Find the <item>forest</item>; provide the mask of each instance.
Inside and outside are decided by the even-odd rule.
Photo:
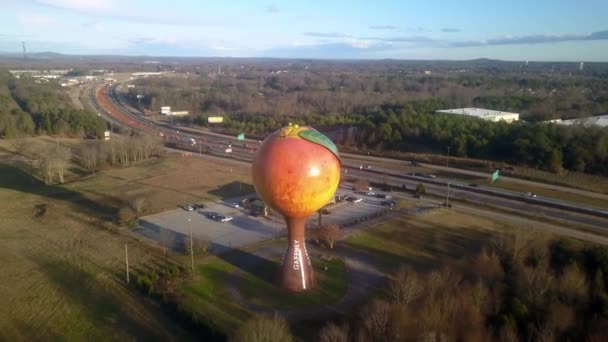
[[[0,137],[10,138],[38,134],[48,134],[73,137],[102,137],[106,127],[104,121],[92,112],[75,108],[70,98],[56,81],[43,81],[27,77],[15,78],[7,72],[0,72]]]
[[[432,98],[443,98],[455,107],[467,107],[472,106],[520,113],[522,120],[533,122],[560,118],[565,119],[598,115],[608,113],[608,79],[597,72],[590,74],[578,72],[576,67],[572,66],[570,72],[550,69],[541,72],[523,67],[505,70],[497,70],[461,65],[461,69],[450,68],[442,64],[435,64],[415,66],[388,62],[384,64],[363,63],[351,65],[343,64],[306,66],[301,64],[283,65],[279,63],[274,67],[265,64],[259,65],[224,66],[223,70],[199,71],[177,77],[145,78],[134,80],[134,87],[129,89],[128,95],[132,103],[137,103],[136,95],[144,95],[142,103],[146,110],[159,113],[161,106],[170,106],[176,110],[187,110],[193,113],[200,113],[268,115],[344,115],[376,111],[384,104],[399,104],[407,101]]]
[[[227,118],[221,128],[215,125],[213,129],[232,134],[243,132],[247,134],[261,136],[291,122],[303,125],[311,125],[329,133],[340,146],[350,148],[418,152],[446,153],[448,146],[452,155],[457,156],[508,162],[547,170],[558,173],[568,170],[604,175],[608,175],[608,128],[576,126],[563,126],[546,123],[530,123],[522,122],[510,123],[485,121],[474,118],[433,114],[436,109],[448,107],[450,102],[435,98],[431,99],[410,101],[399,105],[384,105],[377,111],[339,116],[326,115],[276,116],[248,115],[233,115]],[[207,116],[201,114],[182,118],[184,122],[199,125],[207,125]],[[355,127],[349,135],[349,127]]]

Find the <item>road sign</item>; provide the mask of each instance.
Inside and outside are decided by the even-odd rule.
[[[499,170],[497,169],[492,175],[492,183],[499,179]]]
[[[237,140],[244,140],[245,138],[245,137],[244,133],[241,133],[237,135]]]
[[[223,117],[219,116],[214,116],[216,117],[208,117],[208,123],[222,123],[223,121]]]

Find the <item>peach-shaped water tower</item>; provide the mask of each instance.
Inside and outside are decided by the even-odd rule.
[[[309,216],[324,206],[332,199],[339,184],[340,176],[340,164],[339,155],[335,144],[325,136],[312,128],[299,126],[290,124],[268,136],[263,142],[255,155],[252,166],[253,180],[257,193],[266,204],[284,216],[288,232],[288,247],[281,264],[278,278],[279,286],[290,291],[303,291],[312,288],[316,282],[305,244],[305,224]]]

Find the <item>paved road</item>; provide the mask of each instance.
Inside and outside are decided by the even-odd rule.
[[[608,194],[589,191],[568,187],[544,183],[510,177],[501,176],[501,181],[506,182],[510,182],[537,187],[540,187],[553,190],[580,195],[593,198],[608,200]],[[422,163],[418,163],[422,167],[429,168],[441,171],[463,174],[483,178],[488,178],[490,174],[481,172],[455,168],[449,168],[444,166]],[[341,153],[342,156],[351,158],[354,160],[366,160],[411,166],[410,162],[389,158],[369,156],[347,153]]]
[[[479,203],[485,206],[494,206],[500,208],[506,208],[515,211],[519,211],[527,215],[543,215],[547,217],[570,221],[579,225],[587,225],[595,229],[599,229],[608,231],[608,219],[582,214],[545,206],[498,197],[483,194],[469,191],[454,190],[450,190],[450,199],[465,200],[474,203]],[[373,182],[382,183],[386,182],[395,187],[401,187],[401,185],[407,185],[409,189],[413,189],[420,181],[387,176],[375,175],[369,176],[367,172],[364,173],[356,170],[349,170],[348,175],[365,177]],[[425,183],[427,193],[444,198],[447,194],[447,187],[433,184]]]

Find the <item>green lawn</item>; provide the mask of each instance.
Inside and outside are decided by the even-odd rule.
[[[276,287],[273,281],[278,264],[271,264],[265,270],[259,270],[260,274],[264,274],[264,277],[258,277],[249,273],[245,273],[239,287],[241,294],[250,302],[256,305],[270,308],[293,309],[298,309],[317,308],[332,304],[340,300],[345,293],[348,285],[348,276],[346,267],[344,263],[340,258],[335,257],[330,260],[324,260],[313,258],[311,260],[316,277],[317,284],[312,290],[300,293],[294,293],[282,290]]]
[[[448,211],[438,211],[428,213],[415,217],[403,216],[383,223],[370,229],[349,236],[345,241],[347,247],[367,253],[375,262],[380,269],[388,273],[394,272],[400,265],[408,265],[423,271],[445,264],[456,266],[465,257],[477,254],[485,243],[486,245],[501,227],[496,223],[485,219]]]
[[[213,328],[228,334],[239,326],[251,316],[251,312],[236,303],[227,289],[226,284],[229,275],[236,270],[234,266],[215,257],[211,257],[203,264],[198,267],[196,276],[191,280],[185,283],[183,287],[178,290],[182,305],[190,312]]]

